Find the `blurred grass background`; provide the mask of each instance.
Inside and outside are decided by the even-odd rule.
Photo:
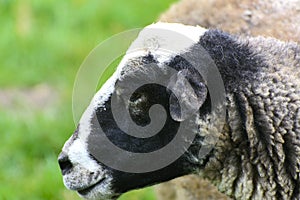
[[[70,200],[80,199],[74,192],[69,191],[64,188],[57,161],[57,157],[63,144],[72,133],[75,127],[72,117],[72,107],[71,103],[72,89],[77,70],[84,59],[93,48],[102,41],[112,35],[128,29],[142,27],[156,20],[161,12],[167,9],[174,0],[79,0],[54,1],[50,0],[0,0],[0,133],[1,137],[0,154],[0,199],[7,200],[29,199],[34,200],[48,199],[59,200],[63,199]],[[131,192],[122,196],[121,200],[155,200],[151,187],[141,190]]]

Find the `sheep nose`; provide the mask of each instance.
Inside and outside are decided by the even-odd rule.
[[[62,154],[61,152],[58,158],[58,162],[63,176],[64,175],[66,174],[69,173],[73,166],[68,157],[65,153],[62,152]]]

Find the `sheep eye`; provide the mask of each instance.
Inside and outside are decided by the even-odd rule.
[[[135,94],[130,98],[129,107],[131,108],[137,110],[135,111],[142,110],[142,108],[147,106],[147,97],[143,94]]]
[[[149,107],[149,103],[147,100],[147,99],[146,95],[142,94],[135,94],[137,95],[133,95],[130,99],[129,106],[129,112],[131,116],[136,123],[140,125],[144,125],[149,123],[150,121],[148,114]]]
[[[143,100],[144,95],[140,93],[135,93],[137,94],[133,94],[130,99],[130,102],[134,102]]]

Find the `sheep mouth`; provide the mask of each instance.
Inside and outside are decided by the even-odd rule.
[[[104,178],[101,179],[97,182],[96,183],[89,186],[83,189],[81,189],[77,191],[80,195],[84,196],[86,195],[91,191],[97,186],[102,183],[104,183],[102,182],[106,179]]]

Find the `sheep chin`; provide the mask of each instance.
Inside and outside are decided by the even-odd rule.
[[[109,178],[106,178],[102,179],[94,185],[92,185],[82,190],[77,191],[78,195],[82,198],[88,200],[116,200],[120,195],[117,194],[113,192],[110,188],[110,183],[109,183],[111,179]]]

